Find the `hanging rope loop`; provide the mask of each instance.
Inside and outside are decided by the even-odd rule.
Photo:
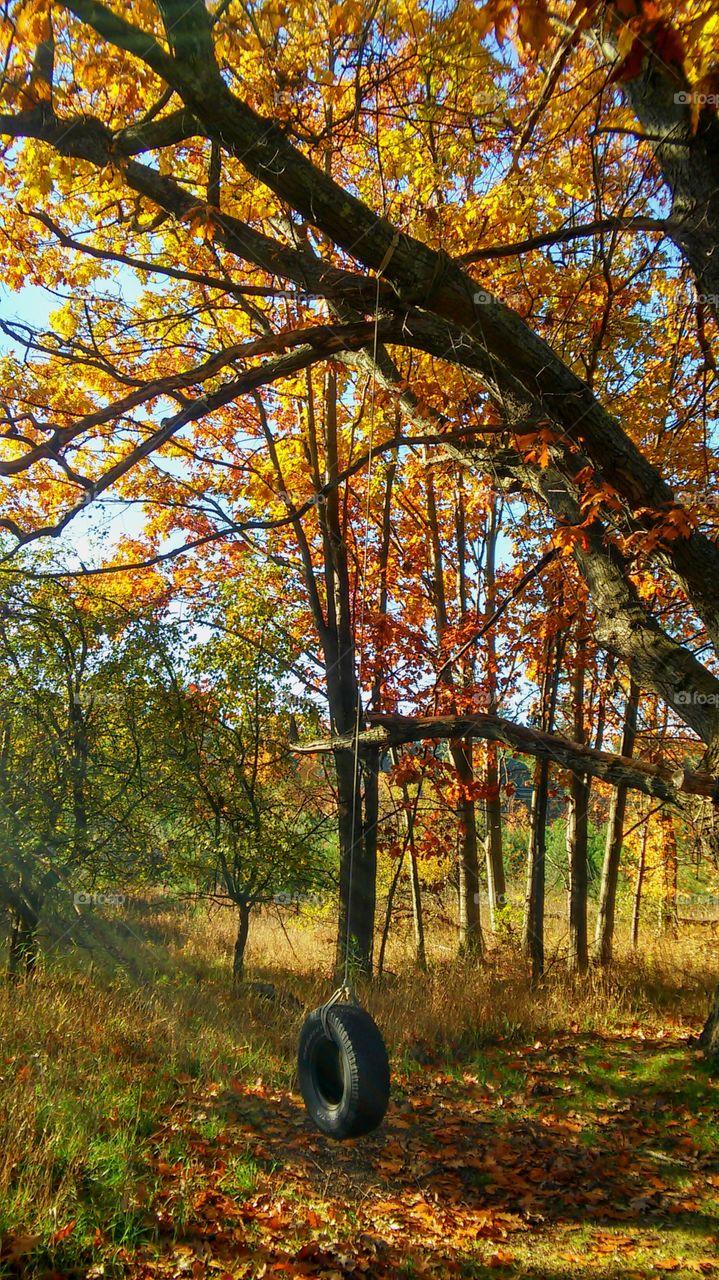
[[[359,1003],[354,989],[348,982],[344,982],[318,1010],[325,1035],[328,1034],[327,1023],[327,1017],[330,1010],[333,1006],[339,1003],[345,1003],[356,1005]]]

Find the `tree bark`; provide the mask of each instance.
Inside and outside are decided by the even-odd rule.
[[[340,848],[339,920],[335,964],[335,978],[341,982],[348,965],[351,973],[360,972],[371,975],[372,967],[376,898],[376,853],[373,857],[364,839],[361,792],[356,791],[357,780],[354,754],[350,751],[336,751],[335,756],[338,802],[338,817]]]
[[[420,880],[415,849],[410,845],[409,858],[410,880],[415,950],[416,963],[420,971],[427,971],[427,966],[424,921]]]
[[[487,742],[484,777],[485,797],[485,854],[491,931],[496,931],[497,914],[506,904],[506,886],[503,856],[502,812],[497,747],[495,742]],[[490,618],[496,607],[496,547],[500,524],[496,497],[494,497],[490,509],[485,549],[485,613]],[[489,714],[497,714],[496,632],[491,626],[485,638],[486,670]]]
[[[704,1051],[706,1057],[715,1064],[719,1065],[719,988],[717,988],[713,998],[709,1014],[700,1037],[700,1044]]]
[[[415,822],[421,787],[421,780],[414,803],[410,802],[409,792],[406,782],[401,783],[403,806],[403,819],[405,827],[405,846],[409,851],[409,865],[415,951],[417,966],[422,972],[427,969],[423,911],[415,841]],[[390,753],[393,765],[397,766],[400,756],[395,746]]]
[[[676,938],[678,931],[677,889],[677,877],[678,867],[676,835],[672,813],[666,808],[661,811],[660,820],[662,835],[662,906],[661,919],[662,931],[666,934]]]
[[[632,951],[636,952],[638,948],[640,915],[646,864],[646,858],[649,830],[649,818],[648,815],[644,825],[637,866],[633,898],[631,934]]]
[[[540,979],[544,971],[544,920],[546,865],[546,829],[548,802],[549,764],[547,760],[542,760],[536,765],[530,820],[530,830],[523,935],[523,950],[530,961],[533,981]]]
[[[244,961],[250,921],[250,910],[248,905],[244,903],[237,903],[238,911],[238,927],[233,952],[233,988],[238,988],[242,983],[244,976]]]
[[[712,106],[702,106],[696,117],[686,92],[690,87],[683,69],[673,64],[670,71],[661,50],[653,48],[661,24],[657,24],[657,32],[649,30],[642,38],[644,54],[640,74],[623,83],[622,87],[644,131],[653,141],[649,144],[673,196],[668,232],[696,275],[700,293],[704,295],[708,309],[719,315],[719,264],[716,247],[719,236],[719,123]],[[611,59],[617,55],[616,38],[604,37],[604,51]]]
[[[39,914],[28,905],[15,914],[10,940],[8,963],[8,977],[11,982],[20,981],[22,977],[33,978],[39,958],[39,941],[38,936]]]
[[[546,870],[546,831],[549,795],[549,759],[545,757],[539,761],[535,774],[535,787],[532,799],[523,938],[524,951],[531,963],[532,980],[537,981],[543,976],[545,963],[544,932]],[[550,731],[553,725],[559,682],[563,642],[560,636],[548,645],[541,701],[543,726]]]
[[[479,893],[479,873],[472,745],[458,738],[449,741],[449,753],[460,787],[460,796],[457,808],[460,843],[458,870],[458,918],[459,950],[461,954],[473,953],[481,955],[484,949],[481,925]],[[427,518],[429,537],[429,558],[432,575],[436,631],[439,653],[448,624],[448,618],[444,579],[444,567],[433,478],[428,468],[426,484]],[[451,665],[445,665],[442,669],[442,682],[451,692],[451,705],[453,710],[457,707],[454,696],[455,682]]]
[[[457,737],[460,733],[467,737],[479,737],[504,743],[520,753],[555,762],[562,767],[588,773],[616,786],[623,785],[649,796],[673,802],[681,795],[712,799],[717,785],[717,774],[689,770],[675,764],[634,760],[574,743],[558,734],[545,732],[482,713],[463,716],[414,716],[371,714],[367,717],[371,727],[360,733],[360,748],[387,748],[405,743]],[[341,745],[349,749],[352,739],[348,734],[345,738],[323,739],[293,746],[299,754],[326,754],[335,751]]]
[[[623,839],[623,831],[628,787],[621,783],[612,793],[595,931],[593,958],[596,963],[606,966],[611,962],[615,921],[618,877]],[[635,680],[631,679],[626,703],[621,750],[622,757],[628,759],[632,756],[636,739],[640,687]]]
[[[584,973],[588,966],[587,907],[588,808],[590,793],[590,784],[587,775],[573,772],[570,781],[570,800],[567,824],[567,844],[569,877],[568,898],[568,926],[569,934],[568,967],[571,973]],[[586,640],[578,639],[576,647],[573,677],[573,731],[575,740],[580,743],[585,742],[584,708],[585,686]]]
[[[383,974],[385,954],[391,923],[394,901],[400,878],[406,850],[405,848],[397,860],[397,865],[391,882],[387,900],[384,923],[381,936],[379,952],[376,969],[378,978]]]

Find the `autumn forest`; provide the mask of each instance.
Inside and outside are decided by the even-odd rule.
[[[41,1278],[464,1277],[546,1280],[719,1276],[719,19],[709,0],[83,0],[0,0],[0,1277]]]

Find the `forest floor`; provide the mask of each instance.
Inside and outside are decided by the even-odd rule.
[[[47,965],[33,983],[0,993],[0,1275],[37,1277],[185,1277],[192,1280],[271,1276],[340,1277],[622,1277],[719,1275],[719,1076],[711,1074],[694,1043],[718,968],[716,939],[665,945],[638,960],[620,958],[611,976],[570,983],[555,964],[541,990],[529,991],[520,959],[507,946],[482,969],[445,960],[422,979],[404,969],[402,955],[389,953],[395,973],[366,999],[386,1035],[392,1056],[393,1097],[385,1123],[370,1137],[335,1145],[314,1130],[302,1107],[293,1072],[301,1014],[253,995],[232,997],[228,981],[229,934],[225,923],[167,915],[133,923],[135,976],[71,970],[66,960]],[[294,993],[310,1008],[329,993],[317,957],[331,955],[329,924],[264,922],[255,933],[251,973]],[[162,947],[164,966],[149,968],[151,944]]]

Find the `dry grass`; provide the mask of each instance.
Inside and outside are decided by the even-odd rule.
[[[227,916],[198,911],[181,915],[161,908],[154,916],[133,921],[135,976],[111,969],[79,967],[73,956],[55,957],[30,985],[0,988],[1,1063],[0,1068],[0,1229],[46,1239],[70,1220],[79,1242],[98,1231],[116,1249],[133,1247],[151,1232],[145,1207],[156,1189],[143,1154],[160,1124],[166,1125],[178,1094],[178,1079],[226,1090],[236,1080],[293,1088],[296,1038],[302,1015],[255,997],[232,997],[229,978],[233,923]],[[620,952],[610,975],[591,974],[581,983],[567,978],[558,959],[551,962],[545,982],[532,990],[521,955],[509,940],[493,949],[485,965],[452,959],[452,931],[437,925],[433,930],[432,965],[426,976],[415,972],[410,938],[398,933],[388,949],[388,974],[363,995],[386,1036],[396,1068],[410,1071],[418,1061],[460,1061],[490,1041],[541,1037],[574,1027],[580,1031],[613,1031],[639,1022],[649,1034],[667,1026],[699,1028],[718,973],[717,953],[699,936],[658,943],[638,958]],[[328,997],[334,938],[330,918],[263,916],[252,927],[248,964],[251,976],[268,980],[312,1007]]]

